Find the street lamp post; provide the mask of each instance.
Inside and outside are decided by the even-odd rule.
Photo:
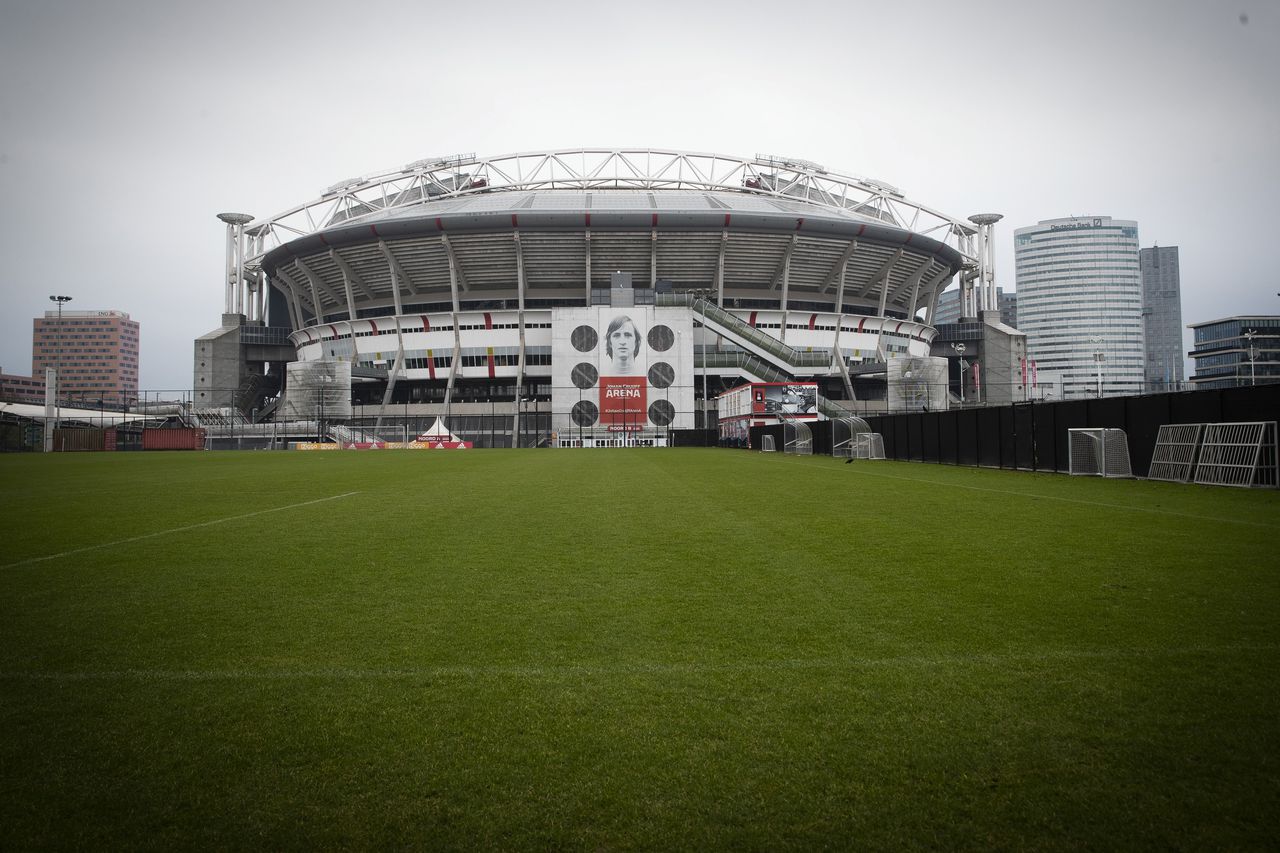
[[[1257,330],[1253,329],[1248,329],[1243,333],[1248,342],[1250,363],[1251,382],[1251,386],[1256,385],[1255,356],[1255,352],[1254,339],[1257,334]]]
[[[952,343],[952,347],[959,359],[959,379],[960,401],[963,406],[965,401],[964,390],[964,384],[965,380],[964,373],[966,368],[966,364],[963,355],[966,350],[966,345],[962,342]]]
[[[54,426],[55,432],[60,425],[61,359],[63,344],[63,328],[62,317],[63,305],[71,301],[73,297],[62,295],[50,295],[49,299],[57,304],[57,322],[56,331],[58,342],[55,351],[54,390],[55,414]]]
[[[707,328],[705,321],[705,313],[704,311],[702,355],[703,412],[703,416],[704,438],[706,431],[710,429],[709,420],[709,402],[707,368],[707,336],[706,332]],[[704,301],[708,301],[710,298],[711,291],[704,291]]]
[[[1098,336],[1092,336],[1089,341],[1095,345],[1094,357],[1097,367],[1097,398],[1103,397],[1103,363],[1105,355],[1101,345],[1103,339]]]

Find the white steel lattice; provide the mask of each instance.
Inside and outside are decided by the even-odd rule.
[[[1194,481],[1199,484],[1276,488],[1280,479],[1280,472],[1277,468],[1277,426],[1275,421],[1263,422],[1206,424]]]
[[[765,155],[750,158],[663,149],[577,148],[480,157],[470,154],[420,159],[403,167],[338,182],[327,189],[318,199],[243,227],[249,244],[244,253],[244,269],[256,272],[265,253],[291,240],[334,224],[441,199],[498,192],[552,189],[723,190],[742,192],[855,213],[926,235],[960,251],[976,267],[978,263],[974,224],[906,199],[898,189],[875,179],[837,174],[805,160]]]
[[[1110,477],[1132,477],[1128,450],[1127,437],[1123,430],[1112,428],[1082,428],[1068,430],[1069,442],[1069,472],[1073,475],[1088,475]]]
[[[1148,479],[1185,483],[1190,482],[1194,474],[1202,434],[1204,428],[1204,424],[1165,424],[1160,427],[1148,474]]]

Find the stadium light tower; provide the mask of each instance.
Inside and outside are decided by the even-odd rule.
[[[952,343],[952,347],[959,359],[959,379],[960,401],[963,406],[965,401],[964,394],[964,372],[966,368],[966,364],[963,355],[966,350],[966,345],[962,342]]]
[[[969,216],[969,221],[978,227],[979,295],[979,312],[998,309],[998,300],[996,296],[994,273],[994,243],[992,237],[993,226],[1003,218],[1002,214],[990,213],[981,213]]]
[[[1101,345],[1103,340],[1100,336],[1093,336],[1089,339],[1094,345],[1094,357],[1097,367],[1097,397],[1101,398],[1103,395],[1103,363],[1105,355]]]
[[[54,387],[55,416],[54,423],[55,431],[60,424],[60,398],[61,358],[63,346],[63,328],[62,317],[63,305],[71,301],[73,297],[62,295],[50,295],[49,299],[57,304],[57,332],[58,342],[55,352]]]
[[[1254,339],[1257,334],[1257,329],[1246,329],[1244,335],[1248,342],[1249,350],[1251,381],[1251,386],[1256,385],[1255,358],[1255,350]]]
[[[253,215],[241,213],[228,212],[217,214],[217,218],[226,224],[226,284],[224,314],[244,313],[242,292],[243,284],[245,255],[244,234],[244,226],[253,220]]]

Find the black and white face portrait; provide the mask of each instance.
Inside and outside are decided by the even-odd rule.
[[[642,345],[643,337],[639,329],[629,316],[619,315],[611,320],[604,334],[605,344],[605,353],[611,363],[609,375],[623,376],[641,372],[638,367],[639,355]]]

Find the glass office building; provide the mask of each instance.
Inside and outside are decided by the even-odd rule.
[[[1185,375],[1184,368],[1183,326],[1181,313],[1179,261],[1178,247],[1155,247],[1139,250],[1144,300],[1143,310],[1146,357],[1146,390],[1155,392],[1180,390]]]
[[[1053,375],[1061,384],[1061,398],[1134,394],[1144,390],[1146,361],[1144,346],[1143,288],[1139,256],[1137,222],[1100,216],[1052,219],[1015,230],[1015,262],[1018,303],[1018,328],[1026,334],[1029,357],[1037,362],[1040,375]]]

